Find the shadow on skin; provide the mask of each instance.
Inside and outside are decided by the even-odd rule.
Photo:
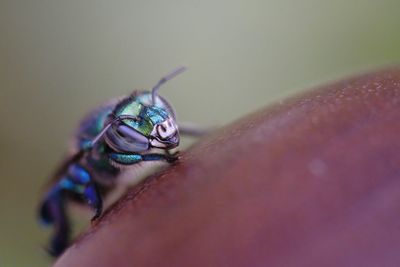
[[[332,84],[250,115],[204,139],[183,154],[179,162],[134,188],[110,210],[55,263],[56,267],[67,266],[400,266],[400,260],[400,132],[400,68],[393,68],[360,76]]]

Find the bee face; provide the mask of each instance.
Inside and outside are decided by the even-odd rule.
[[[154,147],[160,148],[171,149],[177,147],[179,144],[180,139],[177,125],[174,119],[169,117],[164,121],[155,125],[151,134],[152,139],[150,144]]]
[[[179,143],[179,134],[174,112],[171,105],[157,93],[161,85],[185,70],[184,66],[180,67],[162,78],[150,91],[135,91],[130,95],[99,108],[83,120],[76,137],[78,151],[64,162],[54,178],[59,179],[52,187],[43,200],[39,213],[42,220],[57,227],[55,233],[51,240],[49,250],[54,255],[60,255],[68,245],[69,237],[69,231],[59,231],[59,226],[63,229],[69,229],[69,222],[64,211],[65,193],[73,193],[89,204],[95,211],[92,221],[101,216],[103,208],[102,195],[97,186],[105,187],[110,186],[114,187],[114,182],[118,182],[117,176],[123,172],[121,166],[133,165],[143,162],[149,162],[162,161],[171,163],[178,159],[176,155],[167,153],[170,151],[156,151],[160,150],[167,150],[177,147]],[[106,183],[97,178],[104,178]],[[137,182],[139,177],[133,176]],[[153,153],[152,148],[158,148]]]

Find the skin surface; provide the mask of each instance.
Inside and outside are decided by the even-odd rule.
[[[400,266],[400,68],[391,68],[329,85],[248,116],[207,137],[183,154],[177,163],[134,188],[108,212],[55,263],[56,267],[67,266]]]

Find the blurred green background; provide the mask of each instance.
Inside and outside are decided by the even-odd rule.
[[[224,124],[293,93],[340,77],[398,62],[400,58],[400,2],[396,0],[366,1],[345,0],[335,1],[304,0],[300,1],[256,0],[149,1],[102,1],[74,0],[68,1],[40,0],[34,1],[0,0],[0,9],[0,152],[1,183],[0,190],[0,266],[45,266],[50,262],[41,249],[49,233],[36,224],[35,213],[41,187],[65,152],[67,141],[77,122],[88,110],[109,98],[128,93],[134,89],[151,87],[160,77],[179,65],[189,66],[189,71],[167,84],[161,93],[173,103],[180,119],[209,125]]]

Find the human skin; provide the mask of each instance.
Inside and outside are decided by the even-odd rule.
[[[308,266],[400,266],[400,68],[395,67],[359,76],[316,89],[245,117],[207,137],[182,154],[178,162],[132,189],[129,193],[108,210],[98,222],[60,257],[54,266]]]

